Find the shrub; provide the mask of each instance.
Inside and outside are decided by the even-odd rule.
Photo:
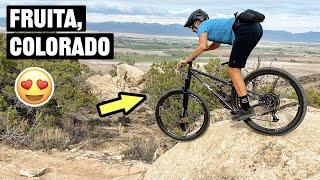
[[[315,90],[312,88],[307,88],[305,91],[308,104],[308,105],[316,108],[320,108],[320,92]],[[291,96],[292,97],[295,99],[297,99],[297,98],[295,94],[294,92]]]
[[[32,142],[30,142],[30,147],[33,149],[42,149],[49,150],[55,148],[61,149],[61,150],[65,149],[68,145],[70,140],[70,135],[63,130],[58,128],[52,128],[48,129],[43,129],[40,131],[34,133],[34,137]]]
[[[140,160],[148,162],[151,162],[153,159],[154,154],[158,146],[158,145],[154,138],[147,139],[139,137],[135,137],[137,138],[134,138],[129,141],[125,142],[128,146],[128,149],[122,152],[122,155],[123,153],[125,159]]]
[[[90,111],[95,110],[95,106],[97,102],[96,98],[90,91],[85,82],[86,77],[89,70],[87,66],[81,64],[77,61],[63,60],[18,60],[14,61],[5,59],[5,53],[4,49],[0,49],[0,141],[6,142],[10,144],[16,144],[26,146],[30,146],[37,137],[45,134],[49,135],[54,134],[49,130],[53,129],[57,132],[55,129],[64,130],[62,126],[63,115],[66,114]],[[40,67],[45,69],[53,76],[55,84],[55,93],[51,100],[44,106],[37,108],[28,107],[21,103],[17,98],[14,91],[14,85],[17,75],[26,68],[33,66]],[[60,144],[55,140],[46,140],[46,141],[54,145]],[[0,35],[0,42],[4,43],[4,36]]]
[[[116,77],[117,75],[117,65],[114,65],[113,63],[111,70],[110,69],[109,73],[112,77]]]
[[[320,108],[320,92],[310,87],[305,89],[306,98],[307,100],[308,106],[311,106],[315,108]],[[297,99],[297,96],[295,92],[292,92],[290,96],[288,97],[291,99]]]
[[[174,89],[181,89],[183,82],[183,75],[178,70],[179,62],[175,61],[166,61],[164,62],[156,63],[152,64],[151,68],[147,73],[147,79],[145,85],[145,91],[149,94],[148,101],[153,108],[157,102],[162,94],[163,94],[169,90]],[[191,90],[197,93],[203,100],[207,102],[207,106],[211,109],[221,107],[221,105],[211,92],[197,80],[194,77],[191,82]],[[228,79],[228,75],[227,75],[225,67],[221,66],[221,59],[211,59],[208,64],[203,67],[204,71],[210,74],[215,74],[220,77]],[[211,85],[214,90],[219,90],[224,87],[217,82],[213,82],[208,78],[202,77],[201,79]],[[201,67],[196,64],[194,66],[199,69]],[[229,90],[224,90],[227,92]]]

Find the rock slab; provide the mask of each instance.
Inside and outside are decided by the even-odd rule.
[[[279,137],[271,137],[258,134],[249,129],[245,123],[228,120],[219,121],[211,124],[208,130],[202,137],[190,142],[179,143],[160,157],[157,161],[155,161],[145,175],[145,180],[160,179],[183,179],[187,180],[194,179],[320,179],[320,111],[314,109],[308,112],[306,117],[300,126],[294,131],[287,135]]]

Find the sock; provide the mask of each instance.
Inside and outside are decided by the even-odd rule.
[[[247,95],[245,96],[239,97],[241,108],[245,110],[246,112],[250,107],[249,100]]]

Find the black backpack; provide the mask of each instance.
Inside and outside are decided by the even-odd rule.
[[[265,17],[264,15],[256,11],[249,9],[239,14],[238,13],[238,12],[234,14],[236,19],[239,23],[259,23],[264,21]]]

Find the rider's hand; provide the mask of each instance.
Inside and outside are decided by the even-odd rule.
[[[182,60],[180,62],[180,66],[183,67],[187,64],[189,63],[187,62],[191,62],[187,59]]]

